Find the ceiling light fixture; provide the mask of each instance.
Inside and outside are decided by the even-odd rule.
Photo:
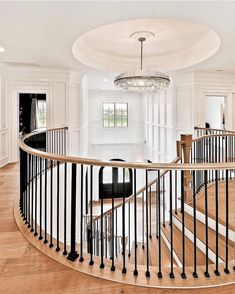
[[[6,52],[5,51],[5,50],[1,45],[0,47],[0,53]]]
[[[130,34],[130,38],[136,38],[140,43],[141,47],[140,66],[140,70],[135,70],[131,72],[125,72],[121,74],[115,78],[114,83],[116,86],[121,88],[124,90],[140,90],[145,91],[158,92],[168,87],[170,82],[169,76],[163,73],[156,71],[147,70],[143,70],[143,44],[147,39],[156,36],[152,32],[146,31],[141,31]]]

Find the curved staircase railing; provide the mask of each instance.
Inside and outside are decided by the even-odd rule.
[[[156,274],[161,281],[173,280],[179,276],[184,280],[192,276],[203,284],[202,278],[223,275],[232,277],[234,268],[235,216],[232,202],[235,182],[234,175],[235,132],[208,133],[208,129],[202,129],[200,136],[193,139],[191,135],[182,135],[181,140],[177,142],[177,158],[171,163],[152,163],[103,161],[92,159],[68,156],[66,147],[67,127],[27,134],[20,141],[20,211],[23,220],[33,235],[50,248],[56,246],[56,253],[60,251],[71,262],[90,265],[88,273],[92,273],[91,266],[97,274],[97,267],[102,270],[110,268],[111,272],[120,272],[124,275],[144,276],[148,279]],[[111,200],[99,199],[97,186],[98,168],[107,166],[118,169],[123,187],[126,180],[125,173],[127,167],[133,169],[133,196],[116,199],[114,191]],[[214,284],[221,283],[220,279],[212,279]],[[110,176],[112,179],[112,168]]]

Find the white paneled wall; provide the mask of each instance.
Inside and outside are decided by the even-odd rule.
[[[19,93],[45,93],[47,101],[47,128],[63,127],[67,126],[69,127],[70,139],[68,146],[68,150],[74,155],[79,155],[80,149],[80,120],[81,106],[80,108],[81,79],[80,75],[69,70],[45,69],[36,69],[14,68],[9,70],[8,80],[9,80],[9,92],[8,96],[10,112],[9,122],[10,126],[10,131],[9,135],[11,149],[10,152],[10,161],[14,162],[18,160],[18,119],[19,115],[18,111],[19,105]],[[72,145],[73,151],[71,148]]]
[[[0,73],[0,167],[4,165],[8,162],[9,156],[9,149],[8,140],[9,136],[8,121],[8,111],[7,92],[7,80],[4,75],[5,74],[4,72],[1,77],[1,71]]]
[[[81,107],[81,94],[82,90],[81,77],[75,73],[70,74],[69,85],[69,93],[67,103],[68,110],[67,115],[67,125],[69,128],[69,147],[68,149],[71,155],[75,156],[79,156],[81,152],[81,112],[82,114]]]
[[[59,127],[66,126],[66,82],[53,82],[53,97],[54,101],[53,105],[54,119],[54,124],[53,122],[54,127]]]
[[[144,134],[144,121],[143,100],[142,95],[135,93],[116,91],[97,91],[93,90],[89,92],[89,155],[93,157],[108,160],[111,158],[120,158],[131,161],[143,160],[144,156],[143,152]],[[104,128],[102,124],[102,106],[104,102],[128,102],[128,128]]]
[[[171,160],[173,155],[174,130],[173,123],[173,111],[172,92],[171,88],[167,90],[160,93],[152,93],[144,94],[145,106],[145,118],[146,116],[145,125],[145,157],[150,160],[154,162],[167,162]]]
[[[48,122],[48,128],[68,126],[70,137],[68,148],[73,155],[89,156],[102,159],[108,159],[117,157],[132,161],[137,161],[145,159],[149,159],[155,162],[170,162],[175,156],[175,141],[182,133],[192,133],[195,125],[204,126],[205,120],[204,105],[205,95],[218,95],[225,96],[226,129],[235,129],[235,75],[218,73],[192,73],[172,77],[171,85],[168,90],[159,94],[148,94],[142,95],[135,93],[116,91],[95,90],[88,92],[87,80],[80,73],[69,70],[65,70],[34,68],[17,68],[0,65],[0,166],[10,162],[18,161],[18,113],[19,93],[45,93],[47,98]],[[127,102],[129,111],[128,128],[113,128],[107,129],[102,126],[102,102]]]
[[[87,78],[88,77],[84,76],[82,82],[82,86],[81,105],[81,156],[85,157],[88,156],[89,140],[89,102],[88,87],[88,83]]]

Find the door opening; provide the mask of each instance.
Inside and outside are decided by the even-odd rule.
[[[216,129],[225,129],[225,120],[226,122],[225,113],[225,96],[218,96],[208,95],[206,96],[205,97],[205,102],[204,106],[205,112],[205,127]]]
[[[26,93],[20,93],[19,96],[19,134],[22,135],[26,134],[38,129],[42,129],[46,128],[47,124],[47,115],[46,98],[46,94]]]

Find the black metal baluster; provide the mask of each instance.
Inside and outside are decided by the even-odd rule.
[[[149,202],[148,197],[148,170],[146,170],[146,189],[145,187],[146,195],[146,200],[145,198],[146,202],[146,277],[150,277],[149,264],[149,228],[148,211],[148,200]]]
[[[126,242],[125,233],[125,224],[126,226],[125,217],[125,168],[123,168],[123,196],[122,213],[122,246],[123,262],[123,266],[122,273],[126,273],[127,272],[126,265],[126,261],[125,259],[126,255],[125,240]]]
[[[45,181],[44,192],[44,210],[45,208],[44,217],[44,242],[45,244],[48,243],[47,236],[47,159],[45,159],[45,172],[44,174],[45,178],[44,183]]]
[[[54,245],[53,244],[53,160],[50,160],[50,174],[51,172],[50,179],[50,242],[49,246],[51,249]]]
[[[76,189],[77,171],[77,167],[75,163],[72,163],[72,169],[71,188],[71,238],[70,236],[71,242],[71,250],[67,258],[67,259],[71,261],[75,261],[79,255],[78,254],[76,250]]]
[[[24,162],[23,153],[24,151],[20,149],[20,199],[19,204],[20,212],[23,218],[24,216],[24,199],[23,201],[24,195],[24,168],[23,164],[24,166]]]
[[[80,180],[81,186],[81,192],[80,199],[81,197],[80,208],[80,256],[79,261],[82,262],[84,261],[83,252],[83,186],[84,180],[83,182],[84,173],[83,164],[81,164],[81,182]],[[101,205],[101,212],[102,210],[102,203]],[[101,232],[101,238],[103,237]],[[100,200],[103,201],[103,200],[104,199]],[[102,219],[102,214],[101,217]],[[102,243],[102,238],[101,241]],[[101,247],[102,248],[102,244]],[[102,251],[102,249],[100,250]],[[102,220],[101,221],[102,223]]]
[[[179,213],[177,212],[178,208],[177,201],[178,203],[177,194],[178,194],[177,191],[177,170],[175,170],[175,214]]]
[[[192,171],[193,181],[193,224],[194,230],[193,228],[194,236],[194,272],[192,274],[194,278],[198,278],[197,269],[197,228],[196,207],[196,188],[195,183],[196,185],[195,178],[195,170]]]
[[[57,161],[57,245],[56,250],[57,252],[60,251],[59,240],[59,236],[60,220],[60,163],[61,162]]]
[[[115,198],[114,191],[114,168],[112,168],[112,206],[111,223],[111,256],[112,260],[111,271],[115,271],[114,254],[114,196]]]
[[[24,190],[24,216],[23,221],[27,222],[27,206],[28,190],[28,155],[25,151],[24,154],[24,164],[25,172],[24,187],[25,187]]]
[[[35,216],[35,221],[34,230],[35,228],[34,236],[37,236],[38,235],[37,230],[37,208],[38,210],[37,206],[38,208],[37,204],[38,200],[37,196],[38,184],[37,186],[38,178],[38,159],[36,155],[35,158],[35,214],[34,212]]]
[[[39,205],[39,222],[40,226],[39,231],[39,240],[42,240],[43,236],[42,238],[42,159],[40,156],[39,160],[39,164],[40,178],[39,198],[40,196]]]
[[[137,262],[137,200],[136,183],[136,169],[134,169],[134,244],[135,242],[134,249],[134,263],[135,265],[133,274],[136,276],[138,275]]]
[[[107,260],[108,252],[108,226],[107,221],[108,223],[107,218],[107,216],[105,216],[105,257]]]
[[[170,237],[171,243],[170,241],[171,250],[170,248],[171,254],[171,271],[169,275],[170,278],[174,279],[174,263],[173,250],[174,246],[173,239],[173,222],[172,211],[172,200],[173,202],[172,195],[172,170],[170,170],[169,173],[169,186],[170,208]]]
[[[216,276],[220,275],[218,268],[219,263],[218,258],[219,260],[219,255],[218,240],[218,236],[219,222],[218,218],[219,214],[218,207],[219,203],[218,202],[218,170],[215,170],[215,206],[216,226],[216,257],[216,261],[215,263],[216,267],[214,272]]]
[[[117,259],[118,253],[118,251],[117,248],[118,250],[117,245],[118,247],[117,242],[117,227],[118,219],[117,208],[115,211],[115,255]]]
[[[34,230],[33,218],[34,216],[34,157],[32,154],[31,159],[31,228],[30,232],[33,232]]]
[[[151,240],[152,236],[152,215],[151,211],[152,213],[151,204],[152,200],[152,196],[151,185],[149,188],[149,237]]]
[[[228,258],[229,260],[228,254],[229,246],[228,248],[229,236],[229,204],[229,187],[228,174],[228,170],[226,170],[226,252],[225,267],[224,272],[227,274],[231,273],[230,272],[228,266]]]
[[[158,198],[159,193],[158,189],[159,183],[158,184],[159,177],[158,180],[156,182],[156,237],[158,240],[159,236],[159,196]]]
[[[144,192],[142,192],[142,249],[146,248],[145,247],[144,238],[145,233],[144,226],[144,218],[145,220],[144,215]]]
[[[162,199],[163,203],[163,225],[165,228],[165,177],[164,175],[162,179],[163,191],[163,195]]]
[[[161,247],[161,193],[160,180],[161,182],[160,174],[160,170],[158,170],[158,203],[158,223],[159,227],[158,232],[158,265],[159,269],[158,274],[158,278],[162,278],[162,264]],[[164,216],[164,213],[163,214]]]
[[[94,264],[93,257],[93,226],[93,167],[91,164],[90,169],[90,225],[91,235],[91,239],[90,258],[89,265],[93,265]]]
[[[130,238],[131,230],[130,232],[131,226],[131,221],[130,223],[131,215],[131,211],[130,200],[128,203],[128,252],[129,250],[128,255],[129,259],[131,255],[131,249]]]
[[[30,190],[31,182],[31,154],[28,154],[28,194],[27,209],[27,219],[26,223],[28,224],[27,227],[30,228],[30,202],[31,192],[30,194],[31,188]]]
[[[100,191],[99,193],[101,200],[101,259],[100,268],[102,268],[103,270],[104,266],[104,240],[103,225],[103,212],[104,214],[103,207],[103,194],[102,196]]]
[[[181,204],[182,222],[182,271],[181,276],[184,280],[186,278],[185,269],[185,222],[184,205],[184,172],[182,169],[181,174]]]
[[[204,176],[205,194],[205,224],[206,242],[206,269],[205,274],[204,272],[205,277],[210,277],[208,270],[209,266],[208,249],[208,192],[207,188],[208,178],[208,172],[206,169],[204,172]]]
[[[67,238],[66,233],[67,235],[67,162],[64,162],[64,248],[63,255],[67,255],[67,245],[66,247]]]

